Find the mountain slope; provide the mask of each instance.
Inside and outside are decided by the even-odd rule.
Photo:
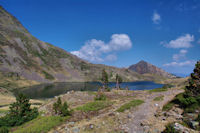
[[[161,69],[149,63],[142,60],[143,61],[138,62],[137,64],[131,65],[128,69],[136,72],[140,74],[150,74],[157,75],[163,77],[171,78],[174,77],[173,75],[168,73]]]
[[[67,82],[100,81],[101,73],[104,68],[108,73],[110,82],[115,80],[115,75],[118,74],[123,78],[123,81],[153,80],[156,81],[162,80],[161,79],[153,75],[143,75],[129,69],[123,68],[118,68],[110,66],[99,64],[92,64],[79,58],[78,57],[67,52],[60,48],[54,46],[50,44],[39,40],[30,34],[16,18],[10,14],[0,6],[0,76],[1,77],[0,87],[4,86],[19,87],[24,85],[18,83],[22,83],[28,85],[35,82],[39,83],[48,82]],[[167,77],[162,77],[163,81],[163,79]]]
[[[98,81],[100,77],[102,69],[105,68],[108,73],[111,80],[115,80],[115,75],[116,73],[120,74],[125,81],[130,81],[141,80],[145,79],[145,77],[135,72],[133,72],[127,69],[122,69],[114,67],[102,65],[92,64],[77,57],[63,50],[48,43],[39,40],[31,35],[22,25],[17,19],[6,11],[0,6],[0,75],[11,77],[18,77],[19,81],[21,79],[33,80],[39,82],[49,82],[80,81]]]

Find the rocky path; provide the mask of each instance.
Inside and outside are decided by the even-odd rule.
[[[150,93],[147,91],[120,91],[118,90],[105,93],[113,103],[113,105],[104,109],[100,110],[97,114],[87,114],[90,116],[87,118],[82,118],[77,120],[73,118],[67,122],[51,130],[50,133],[54,133],[55,131],[59,133],[94,133],[119,132],[124,131],[127,133],[145,133],[149,132],[154,133],[159,133],[164,130],[165,126],[169,121],[155,116],[158,112],[162,110],[163,105],[170,101],[178,94],[184,91],[184,90],[176,88],[172,88],[167,91],[163,92],[156,92]],[[87,93],[79,92],[75,92],[78,94],[67,94],[61,98],[64,100],[71,101],[71,103],[76,103],[75,105],[82,104],[87,103],[85,102],[93,101],[93,96],[89,96]],[[145,102],[139,106],[132,108],[121,113],[117,112],[116,110],[123,105],[133,99],[140,99]],[[162,100],[156,101],[153,99],[160,96],[164,96]],[[83,114],[75,114],[75,118]],[[80,99],[77,104],[77,97]],[[73,105],[75,104],[70,104]]]
[[[165,105],[165,104],[173,99],[175,95],[179,94],[179,93],[183,92],[183,90],[177,89],[169,89],[168,91],[164,92],[160,92],[154,93],[147,95],[144,97],[145,103],[139,106],[138,108],[131,110],[131,118],[132,118],[129,122],[122,126],[130,133],[143,133],[148,132],[150,127],[149,126],[148,124],[151,123],[151,127],[154,120],[155,122],[156,120],[156,118],[154,116],[155,112],[159,109],[162,109],[163,105]],[[164,99],[160,101],[156,101],[152,100],[156,97],[164,95]],[[153,132],[159,132],[159,130],[155,128]]]

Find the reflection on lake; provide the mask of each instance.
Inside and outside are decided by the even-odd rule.
[[[14,93],[15,95],[20,92],[24,93],[25,94],[30,98],[37,99],[49,98],[53,98],[55,96],[66,93],[67,92],[72,90],[77,91],[97,91],[98,89],[101,85],[101,83],[97,82],[62,82],[60,83],[49,83],[32,86],[28,88],[20,89],[16,90]],[[162,87],[163,85],[148,81],[141,81],[137,82],[124,82],[120,84],[121,88],[129,88],[129,90],[147,90],[151,89],[158,88]],[[114,86],[115,88],[115,83],[111,82],[110,84],[109,82],[109,87],[113,88]]]

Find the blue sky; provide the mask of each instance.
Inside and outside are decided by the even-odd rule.
[[[195,61],[200,59],[200,0],[116,0],[36,0],[0,0],[0,4],[9,12],[15,16],[34,36],[43,41],[48,42],[64,49],[80,57],[93,63],[98,63],[121,67],[127,67],[132,64],[134,64],[141,60],[144,60],[164,69],[165,70],[172,73],[189,74],[193,70]]]

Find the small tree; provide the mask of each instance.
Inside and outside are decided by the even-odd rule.
[[[116,88],[119,89],[120,87],[120,85],[123,81],[121,77],[121,75],[120,77],[117,73],[116,78]]]
[[[61,113],[62,116],[67,116],[71,115],[71,110],[70,112],[69,107],[67,103],[65,101],[61,108],[62,115]]]
[[[55,114],[60,114],[61,112],[61,110],[62,102],[60,97],[58,97],[57,102],[56,101],[53,105],[53,109],[55,112]]]
[[[193,69],[193,73],[191,73],[191,76],[189,80],[189,84],[190,85],[186,86],[186,93],[191,96],[195,96],[195,97],[200,95],[200,61],[198,61],[195,66],[194,71]]]
[[[56,101],[53,105],[53,108],[55,112],[55,114],[57,114],[63,116],[67,116],[71,115],[71,110],[69,110],[69,107],[67,103],[65,101],[63,105],[60,97],[59,97],[57,101],[57,103]]]
[[[102,76],[101,80],[103,85],[102,89],[103,88],[104,91],[108,86],[108,81],[109,83],[108,79],[108,75],[106,71],[105,70],[104,68],[102,71]]]
[[[94,100],[98,101],[97,100],[101,101],[102,100],[106,100],[106,95],[102,92],[99,91],[94,99]]]
[[[16,102],[14,102],[14,103],[10,105],[10,109],[8,114],[5,116],[1,118],[0,119],[0,126],[8,126],[8,127],[12,126],[16,126],[20,125],[37,117],[39,113],[38,112],[37,108],[35,108],[31,109],[31,104],[29,103],[29,99],[24,95],[23,94],[19,94],[16,98]]]

